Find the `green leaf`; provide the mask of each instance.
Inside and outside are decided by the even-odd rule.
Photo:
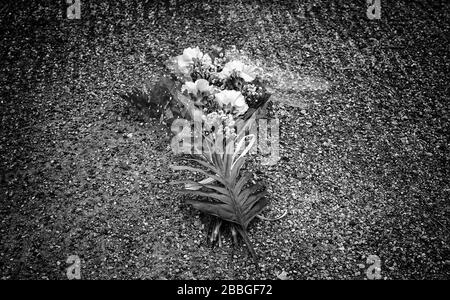
[[[244,228],[248,228],[247,227],[251,220],[252,220],[268,205],[269,201],[267,198],[262,198],[261,200],[257,202],[247,211],[245,215]]]
[[[215,175],[207,173],[207,172],[201,169],[191,167],[187,166],[173,166],[172,164],[171,168],[176,171],[180,171],[185,170],[189,171],[203,174],[207,177],[208,177],[212,178],[226,186],[227,184],[228,183],[221,178]]]
[[[236,229],[240,234],[247,246],[255,264],[258,268],[258,261],[256,253],[250,240],[248,236],[246,228],[243,228],[239,226],[235,226]]]
[[[245,207],[246,202],[250,195],[254,194],[257,190],[259,190],[263,188],[260,184],[254,184],[244,190],[239,194],[239,198],[241,199],[243,207],[244,205]]]
[[[234,223],[245,241],[254,260],[256,261],[256,254],[247,235],[247,228],[252,219],[268,204],[268,200],[263,197],[268,193],[264,190],[258,193],[257,191],[263,189],[263,185],[255,184],[243,189],[251,178],[251,174],[246,174],[239,177],[241,169],[244,164],[246,151],[244,153],[235,160],[236,155],[232,152],[226,152],[222,155],[216,152],[211,152],[211,161],[196,159],[189,159],[195,162],[206,168],[211,174],[201,169],[187,166],[177,166],[171,167],[175,170],[185,170],[204,174],[206,177],[216,181],[216,182],[199,183],[194,181],[187,181],[175,182],[193,185],[193,189],[186,189],[180,192],[207,198],[217,202],[193,200],[188,200],[188,204],[192,204],[197,209],[203,212]],[[214,149],[213,145],[209,148]]]
[[[220,172],[221,171],[214,166],[214,165],[209,163],[205,161],[203,161],[199,159],[185,159],[188,161],[192,161],[196,162],[201,165],[208,169],[216,174],[219,174]]]
[[[188,198],[187,203],[193,206],[194,208],[199,210],[207,214],[215,216],[220,218],[234,223],[239,224],[234,211],[232,210],[230,206],[222,203],[216,203],[200,201],[196,200],[189,199]]]
[[[180,192],[182,193],[195,195],[199,196],[208,197],[215,199],[225,204],[231,204],[231,200],[229,196],[227,195],[217,193],[209,192],[205,192],[193,190],[181,190]]]
[[[250,179],[252,174],[248,173],[241,176],[241,177],[234,187],[233,191],[235,195],[239,195],[240,194],[242,189],[245,185]]]
[[[211,189],[216,191],[224,195],[229,195],[228,190],[222,187],[216,185],[210,184],[204,184],[190,180],[186,180],[184,181],[177,181],[171,182],[172,185],[179,184],[186,184],[194,186],[198,186],[201,188]],[[185,190],[190,190],[192,189],[185,188]]]
[[[243,205],[243,213],[244,215],[247,214],[256,203],[265,196],[267,195],[267,191],[264,190],[264,191],[252,195],[247,199]]]
[[[226,178],[230,178],[228,179],[233,180],[234,178],[230,176],[231,172],[232,162],[233,164],[233,159],[232,154],[228,153],[225,153],[224,156],[224,177]]]
[[[241,169],[241,168],[245,161],[245,156],[241,156],[237,161],[236,160],[232,169],[231,175],[230,173],[231,178],[237,178]]]
[[[213,162],[216,166],[221,172],[222,174],[226,174],[225,173],[223,166],[223,162],[222,159],[223,159],[221,155],[215,152],[212,153],[212,158]]]

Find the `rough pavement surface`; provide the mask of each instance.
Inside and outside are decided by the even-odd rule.
[[[179,1],[178,5],[155,1],[147,5],[132,1],[82,1],[81,20],[67,20],[64,1],[43,1],[39,4],[17,1],[0,5],[0,114],[1,118],[0,145],[0,275],[2,279],[66,279],[67,257],[77,254],[81,260],[81,276],[85,279],[275,279],[279,277],[294,279],[365,279],[371,256],[379,258],[382,279],[450,279],[449,208],[449,1],[382,1],[381,20],[368,20],[364,1],[311,1],[301,5],[294,1],[241,1],[234,6],[224,1]],[[156,120],[147,123],[118,97],[117,93],[156,79],[162,73],[164,60],[196,44],[207,51],[213,45],[236,46],[254,57],[296,76],[286,79],[286,94],[275,99],[271,113],[280,119],[280,160],[274,167],[262,166],[257,154],[248,168],[255,171],[255,179],[267,181],[271,203],[263,215],[273,217],[288,208],[289,214],[278,222],[255,221],[250,227],[250,237],[260,258],[260,269],[252,265],[244,245],[232,248],[229,236],[222,247],[212,249],[205,243],[209,220],[185,204],[168,183],[181,175],[168,170],[173,156],[167,147],[169,138]],[[327,84],[325,90],[308,83],[311,78]]]

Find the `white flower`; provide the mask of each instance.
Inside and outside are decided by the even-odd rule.
[[[188,48],[184,49],[183,54],[179,56],[176,57],[178,69],[181,73],[185,75],[189,75],[191,71],[194,64],[194,59],[196,59],[200,60],[203,65],[211,65],[212,63],[211,57],[207,54],[203,54],[199,48],[200,47],[195,47],[197,48]]]
[[[203,100],[204,96],[208,96],[213,93],[214,93],[214,87],[210,86],[208,81],[204,79],[199,79],[194,82],[190,81],[187,82],[181,87],[181,91],[184,92],[186,91],[194,96],[196,102],[199,101]]]
[[[189,81],[182,85],[181,90],[182,92],[186,91],[191,94],[197,95],[197,87],[195,83],[191,81]]]
[[[248,106],[245,101],[245,99],[241,92],[233,90],[224,90],[215,95],[216,100],[221,104],[225,106],[229,106],[233,107],[237,111],[236,116],[240,115],[246,112],[248,108]]]
[[[224,79],[229,77],[232,73],[233,71],[237,73],[237,75],[243,79],[247,82],[250,82],[254,80],[256,76],[253,68],[242,63],[243,62],[237,61],[233,61],[226,63],[222,71],[218,74],[220,78]]]

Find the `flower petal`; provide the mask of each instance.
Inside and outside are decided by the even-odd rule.
[[[254,77],[244,72],[240,72],[239,76],[247,82],[250,82],[254,80]]]
[[[183,57],[188,60],[192,60],[194,58],[200,58],[204,55],[203,54],[199,48],[198,46],[195,48],[188,48],[184,49],[183,53]]]
[[[240,107],[246,105],[244,96],[240,93],[239,94],[235,99],[233,105],[234,106]]]
[[[193,93],[191,94],[197,95],[197,91],[198,92],[196,84],[194,82],[188,81],[182,86],[181,90],[182,92],[187,91],[189,93]]]
[[[211,88],[208,81],[204,79],[198,79],[195,83],[196,86],[198,91],[201,92],[206,92],[211,90]]]

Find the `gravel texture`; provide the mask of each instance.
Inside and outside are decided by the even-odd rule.
[[[449,37],[449,4],[445,1],[382,2],[381,20],[368,20],[364,1],[309,1],[301,5],[294,1],[243,1],[180,1],[178,8],[157,1],[147,7],[137,1],[95,2],[82,0],[81,20],[66,20],[64,1],[41,1],[40,5],[18,0],[0,6],[1,25],[0,42],[0,114],[1,118],[0,145],[0,279],[66,279],[67,256],[78,255],[81,259],[81,275],[88,279],[365,279],[370,254],[380,258],[381,279],[450,279],[449,224]],[[286,86],[275,95],[270,114],[280,119],[280,161],[274,166],[260,165],[261,155],[255,155],[247,167],[269,186],[271,204],[263,215],[273,217],[288,209],[289,214],[278,222],[256,220],[250,227],[250,237],[260,258],[259,270],[252,264],[244,245],[233,247],[229,236],[221,248],[210,248],[205,241],[210,219],[189,208],[168,183],[181,177],[167,168],[174,158],[169,149],[169,137],[157,120],[147,122],[123,102],[117,94],[156,79],[162,74],[164,60],[196,44],[207,51],[213,45],[234,46],[286,73]]]

